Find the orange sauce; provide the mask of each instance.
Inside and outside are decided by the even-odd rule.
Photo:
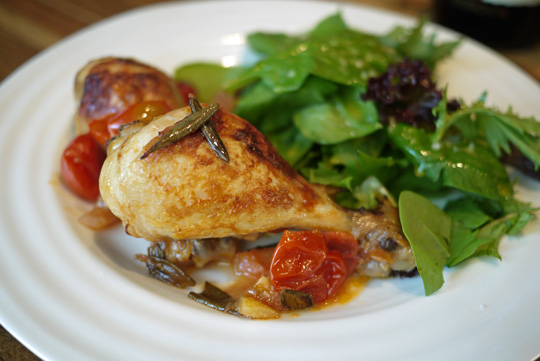
[[[288,315],[290,317],[299,317],[303,312],[318,311],[333,306],[346,304],[359,295],[366,287],[370,278],[366,276],[359,275],[355,273],[346,278],[337,295],[334,296],[322,303],[314,305],[312,308],[300,311],[285,311],[282,309],[278,311]],[[243,276],[236,276],[234,281],[223,289],[234,298],[238,298],[246,293],[258,280]]]
[[[367,285],[370,278],[365,276],[359,275],[355,273],[346,278],[344,282],[337,295],[331,298],[320,304],[315,305],[311,310],[319,310],[336,305],[340,305],[345,304],[349,302],[356,297],[364,290]]]

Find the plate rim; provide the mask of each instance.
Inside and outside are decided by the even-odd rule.
[[[26,76],[33,69],[62,49],[68,46],[72,43],[100,28],[113,24],[119,20],[126,19],[149,10],[155,11],[166,8],[180,6],[184,4],[161,3],[146,6],[123,13],[101,21],[91,26],[73,34],[62,40],[38,55],[26,62],[17,70],[5,79],[0,85],[0,102],[3,96],[3,91],[21,78]],[[28,335],[28,330],[22,330],[8,321],[4,323],[5,319],[10,319],[3,317],[1,321],[5,328],[11,333],[24,345],[37,355],[45,359],[54,355],[50,354],[51,350],[47,348],[47,352],[42,353],[43,348],[35,347],[36,343],[27,341],[30,337],[24,337]],[[328,6],[341,6],[344,12],[348,9],[352,8],[357,9],[368,9],[372,11],[380,12],[401,18],[407,18],[410,22],[412,18],[385,10],[380,11],[375,8],[358,4],[333,3],[322,1],[313,2],[309,1],[264,1],[267,3],[291,3],[302,4],[306,6],[318,3]],[[298,327],[300,329],[305,329],[310,327],[310,320],[302,320],[301,324],[306,326]],[[249,3],[245,1],[225,1],[224,3]],[[147,295],[149,300],[155,300],[151,293]],[[213,4],[215,3],[211,1],[198,2],[198,3]],[[91,247],[91,245],[83,244],[78,247]],[[191,3],[184,3],[192,6],[196,6],[195,2]],[[0,123],[0,129],[4,129],[4,124]],[[206,319],[201,313],[200,317]],[[237,321],[230,322],[237,324]],[[56,138],[62,138],[60,135]],[[215,316],[209,316],[211,319]],[[277,326],[268,326],[274,328]],[[248,2],[251,3],[259,3],[257,2]],[[4,232],[3,228],[0,232]]]

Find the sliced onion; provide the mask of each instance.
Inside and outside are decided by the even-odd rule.
[[[100,197],[95,205],[93,209],[86,213],[81,216],[78,220],[81,224],[93,230],[97,231],[106,229],[116,224],[120,221],[110,210]]]

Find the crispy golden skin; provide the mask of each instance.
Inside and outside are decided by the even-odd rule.
[[[181,239],[197,239],[239,236],[282,229],[311,229],[352,231],[353,227],[350,216],[333,202],[323,189],[309,183],[285,162],[265,137],[248,122],[230,113],[218,111],[212,120],[230,155],[230,162],[226,163],[216,156],[200,132],[196,132],[165,148],[160,149],[141,160],[140,155],[159,137],[158,132],[181,120],[190,113],[188,108],[175,110],[154,120],[139,131],[126,135],[122,133],[108,145],[108,155],[102,170],[100,180],[101,195],[114,214],[120,218],[128,234],[154,241],[166,238]]]
[[[88,132],[88,123],[95,119],[101,119],[110,114],[116,114],[122,112],[130,106],[145,101],[165,101],[172,110],[184,104],[182,100],[174,81],[158,69],[131,59],[115,58],[110,57],[92,61],[79,71],[75,80],[75,97],[80,106],[74,118],[78,134]]]

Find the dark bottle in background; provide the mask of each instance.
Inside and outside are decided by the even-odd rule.
[[[540,0],[434,0],[434,18],[435,22],[469,36],[491,47],[501,49],[515,49],[530,46],[536,44],[540,41]]]

